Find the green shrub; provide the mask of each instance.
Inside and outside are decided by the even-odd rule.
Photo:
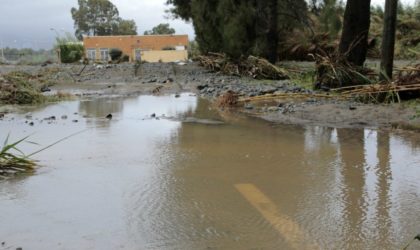
[[[123,54],[122,50],[121,50],[117,48],[114,48],[110,50],[109,53],[110,56],[112,61],[115,61],[120,60]]]
[[[127,55],[123,55],[121,59],[121,62],[129,62],[129,56]]]
[[[83,56],[84,52],[84,48],[82,44],[77,44],[73,43],[71,44],[65,44],[59,45],[61,58],[61,62],[64,63],[73,63],[81,60]]]

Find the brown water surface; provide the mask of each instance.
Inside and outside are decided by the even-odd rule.
[[[0,242],[5,242],[1,249],[111,249],[400,249],[420,231],[420,138],[418,134],[400,134],[369,130],[274,125],[258,120],[212,110],[207,102],[189,94],[183,94],[181,98],[144,96],[128,99],[99,99],[61,103],[31,110],[31,121],[23,115],[9,115],[0,122],[0,141],[10,132],[13,140],[33,133],[29,140],[46,145],[75,132],[85,131],[35,156],[42,166],[35,174],[0,182]],[[187,117],[225,121],[222,125],[180,121]],[[26,152],[35,151],[39,146],[22,143],[21,148]],[[109,112],[113,114],[113,120],[104,119]],[[420,243],[414,243],[411,249],[420,249]],[[56,116],[56,120],[49,121],[42,118]],[[152,113],[161,119],[150,119]],[[26,122],[34,121],[34,126],[29,126]]]

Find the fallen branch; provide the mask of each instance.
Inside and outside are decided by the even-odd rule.
[[[201,66],[216,72],[221,72],[224,74],[240,76],[246,76],[251,77],[255,79],[269,79],[276,80],[287,79],[289,78],[285,70],[280,68],[264,59],[252,56],[245,58],[240,59],[237,63],[227,58],[226,55],[217,53],[210,53],[206,56],[198,56],[197,59]]]

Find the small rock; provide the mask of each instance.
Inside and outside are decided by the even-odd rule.
[[[78,123],[78,120],[72,120],[73,123]]]
[[[51,116],[43,119],[46,120],[51,120],[49,121],[53,120],[56,120],[56,117],[55,116]]]
[[[49,92],[52,90],[47,86],[42,86],[40,90],[42,92]]]
[[[353,110],[352,111],[357,109],[358,108],[354,106],[350,106],[349,109],[349,110]]]
[[[202,90],[208,88],[208,85],[206,84],[201,84],[203,85],[198,85],[197,88],[198,90]]]
[[[266,110],[269,112],[275,112],[279,110],[279,108],[277,107],[272,106],[274,107],[270,107]]]
[[[34,122],[30,122],[29,124],[30,126],[34,126]]]
[[[110,120],[113,118],[113,115],[111,114],[109,114],[105,117]]]
[[[180,94],[176,93],[178,94],[175,94],[175,98],[180,98]]]
[[[250,110],[254,109],[254,106],[251,104],[245,104],[244,108],[248,110]]]
[[[68,118],[67,115],[62,115],[61,118],[62,120],[66,120]]]
[[[154,113],[150,115],[151,118],[155,118],[156,116],[156,114]]]

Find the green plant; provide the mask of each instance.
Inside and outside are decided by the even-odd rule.
[[[31,157],[61,142],[78,134],[85,132],[85,130],[72,134],[57,141],[30,154],[26,156],[17,146],[24,142],[36,145],[40,144],[26,140],[31,136],[27,136],[13,143],[9,143],[10,134],[8,134],[3,144],[0,148],[0,178],[6,178],[10,176],[30,172],[35,170],[36,165],[36,161],[31,159]]]
[[[76,43],[69,43],[67,44],[63,44],[59,46],[60,50],[60,58],[62,63],[73,63],[81,60],[83,56],[84,52],[84,48],[82,44]]]
[[[123,55],[123,54],[122,50],[121,50],[117,48],[112,48],[111,50],[110,48],[109,54],[111,58],[112,61],[115,61],[120,60]]]
[[[121,58],[121,62],[129,62],[130,59],[129,56],[124,54]]]
[[[25,141],[29,136],[23,138],[13,143],[9,143],[9,139],[10,133],[6,138],[1,148],[0,155],[0,178],[4,178],[10,175],[18,174],[19,173],[26,172],[34,170],[36,163],[23,154],[23,152],[17,148],[17,144],[18,145]],[[13,150],[21,154],[21,156],[15,155],[17,154],[12,153]]]

